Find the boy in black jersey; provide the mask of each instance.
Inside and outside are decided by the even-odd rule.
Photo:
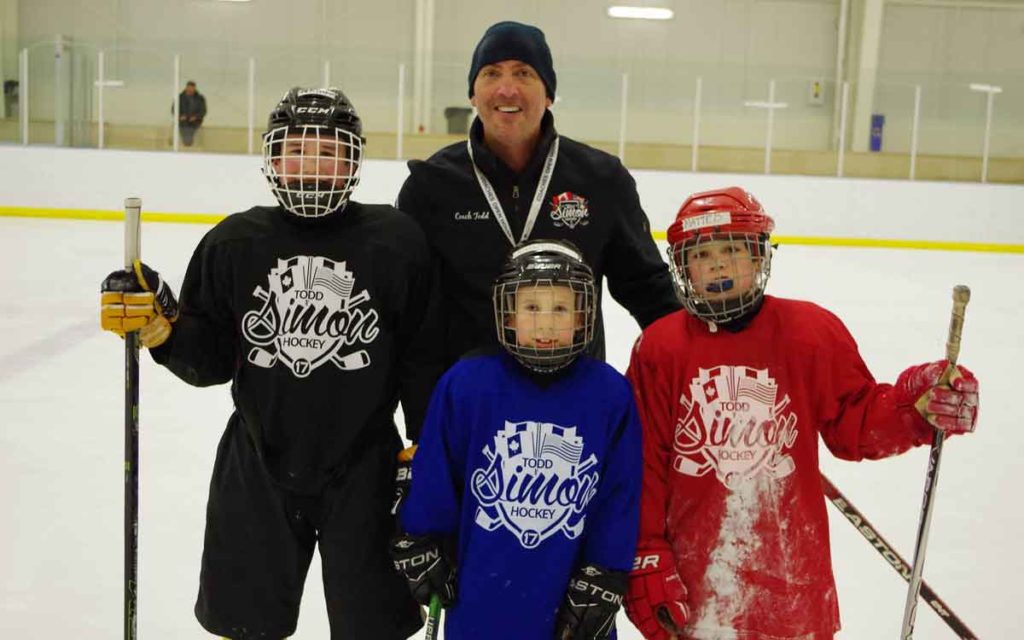
[[[314,547],[319,545],[332,638],[400,639],[411,635],[422,625],[419,609],[391,565],[386,548],[394,527],[390,513],[396,453],[402,446],[393,418],[398,399],[402,401],[409,438],[415,439],[441,365],[433,311],[433,271],[427,245],[418,225],[390,206],[353,203],[348,197],[358,181],[363,145],[360,120],[347,98],[337,89],[292,89],[272,111],[263,141],[264,173],[280,207],[257,207],[228,217],[206,234],[194,253],[183,281],[180,310],[169,287],[146,265],[112,273],[103,283],[102,327],[120,333],[136,330],[156,361],[193,386],[232,382],[234,409],[219,447],[209,497],[205,542],[196,615],[208,632],[231,638],[284,638],[295,630],[303,584]]]

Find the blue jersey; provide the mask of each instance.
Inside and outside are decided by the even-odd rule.
[[[546,640],[554,637],[556,616],[574,571],[587,563],[622,572],[631,570],[638,528],[642,462],[640,429],[631,388],[623,376],[604,363],[584,357],[543,387],[506,353],[461,359],[443,376],[434,391],[413,464],[413,484],[400,515],[404,529],[413,535],[438,535],[455,543],[458,586],[456,603],[445,612],[445,637],[449,640],[510,639]]]

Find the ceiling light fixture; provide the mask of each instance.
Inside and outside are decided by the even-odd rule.
[[[607,11],[609,17],[616,18],[641,19],[652,20],[668,20],[674,18],[674,13],[672,9],[653,7],[623,6],[610,6]]]

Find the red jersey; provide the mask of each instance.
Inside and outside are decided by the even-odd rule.
[[[705,322],[679,311],[648,326],[636,344],[627,375],[634,387],[644,434],[644,470],[639,547],[671,550],[688,593],[692,616],[684,637],[696,640],[829,640],[840,626],[835,585],[831,566],[828,523],[819,470],[818,435],[836,457],[851,460],[887,457],[931,440],[932,428],[890,385],[876,383],[860,356],[855,341],[837,316],[812,303],[765,296],[762,308],[745,329],[734,333],[719,328],[713,333]]]

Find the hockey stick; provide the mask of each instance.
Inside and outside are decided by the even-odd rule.
[[[125,402],[124,429],[125,433],[124,540],[124,639],[135,640],[137,636],[138,502],[138,467],[139,451],[138,444],[139,384],[139,331],[125,333]],[[125,214],[124,245],[124,260],[126,269],[132,270],[135,260],[140,259],[140,232],[141,198],[126,198],[124,202]]]
[[[905,580],[909,582],[912,571],[911,565],[899,554],[895,550],[823,473],[821,479],[825,496],[838,510],[845,517]],[[976,636],[967,626],[931,588],[926,582],[922,581],[920,591],[925,601],[961,640],[977,640]]]
[[[913,569],[911,575],[900,636],[901,640],[912,640],[918,597],[921,586],[926,550],[944,440],[944,432],[936,429],[931,446],[924,490],[923,501],[915,548]],[[964,285],[956,285],[953,290],[953,303],[946,345],[946,358],[949,364],[939,380],[939,384],[947,384],[954,372],[959,353],[961,336],[966,306],[970,298],[970,289]]]
[[[437,640],[440,625],[441,605],[439,597],[435,594],[431,596],[428,614],[425,625],[425,640]]]

